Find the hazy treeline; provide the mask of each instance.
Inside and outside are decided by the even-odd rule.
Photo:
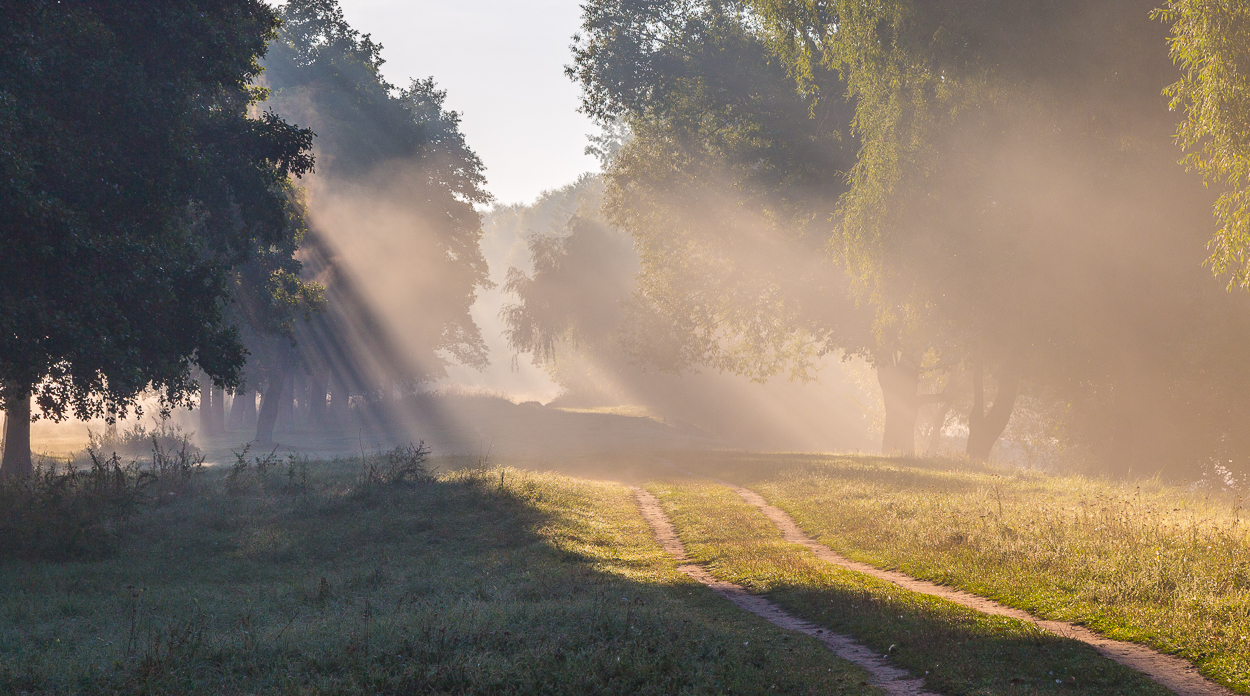
[[[583,111],[629,132],[606,171],[603,220],[573,219],[568,239],[534,245],[535,276],[513,278],[523,302],[509,311],[514,346],[542,358],[584,339],[565,330],[578,310],[535,292],[540,277],[559,278],[580,303],[604,291],[602,254],[578,251],[612,226],[632,236],[640,264],[638,286],[615,315],[602,314],[587,334],[617,331],[630,355],[663,370],[709,367],[759,377],[805,377],[823,355],[863,356],[874,365],[885,402],[884,451],[912,453],[919,433],[964,432],[969,456],[985,458],[1005,431],[1013,445],[1044,461],[1187,476],[1216,467],[1247,470],[1250,376],[1241,354],[1250,335],[1250,307],[1244,293],[1229,293],[1205,264],[1215,194],[1183,166],[1173,137],[1187,113],[1183,96],[1168,109],[1186,79],[1169,50],[1183,45],[1185,2],[1152,16],[1152,1],[1020,3],[1014,2],[746,3],[663,0],[598,0],[587,4],[569,72],[584,88]]]
[[[439,377],[447,360],[479,366],[485,363],[485,345],[468,311],[477,288],[490,285],[480,249],[481,222],[473,204],[487,202],[481,162],[466,145],[458,127],[459,117],[442,106],[445,95],[431,79],[413,80],[403,89],[390,84],[380,75],[382,47],[349,26],[336,2],[295,0],[277,8],[282,24],[262,63],[267,99],[259,105],[314,130],[318,169],[308,180],[299,213],[305,229],[297,247],[280,254],[281,264],[258,275],[271,292],[247,292],[248,268],[240,269],[236,304],[251,354],[242,388],[236,389],[228,416],[224,412],[225,392],[205,383],[201,428],[208,435],[255,428],[257,441],[272,442],[275,430],[366,425],[373,428],[398,427],[386,402],[424,380]],[[386,295],[403,303],[412,325],[401,327],[403,345],[382,314],[387,299],[372,295],[352,267],[386,278]],[[301,297],[279,285],[283,279],[318,290],[318,298]],[[343,263],[344,248],[357,256],[354,264]]]

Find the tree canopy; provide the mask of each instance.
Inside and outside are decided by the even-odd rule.
[[[179,403],[193,392],[193,363],[224,385],[235,381],[246,356],[235,329],[223,319],[228,271],[259,245],[280,244],[292,234],[286,218],[286,177],[312,171],[311,134],[253,106],[265,95],[250,84],[260,72],[258,61],[278,27],[275,13],[259,0],[166,3],[38,2],[9,4],[0,23],[0,247],[0,379],[7,406],[14,406],[33,393],[41,413],[53,418],[124,414],[147,387],[156,387],[167,405]]]

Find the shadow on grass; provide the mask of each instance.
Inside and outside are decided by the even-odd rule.
[[[513,470],[469,471],[389,485],[362,483],[360,462],[256,461],[246,466],[201,472],[193,494],[175,495],[129,518],[110,558],[67,562],[8,560],[0,566],[0,689],[3,693],[652,693],[875,693],[861,684],[862,674],[811,641],[790,638],[675,575],[655,546],[626,488]]]

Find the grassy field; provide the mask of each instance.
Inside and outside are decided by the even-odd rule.
[[[1076,692],[1094,695],[1159,695],[1171,693],[1140,675],[1105,659],[1088,646],[1041,632],[1029,623],[982,614],[940,599],[914,593],[885,582],[826,564],[798,545],[786,543],[765,516],[722,485],[669,483],[650,486],[673,520],[691,557],[709,567],[717,576],[769,596],[795,614],[821,625],[856,637],[916,675],[923,675],[928,689],[947,694],[1055,694]]]
[[[386,462],[362,469],[361,462],[272,462],[251,466],[205,471],[151,497],[125,521],[112,525],[109,543],[89,548],[94,560],[40,560],[29,555],[49,550],[37,545],[0,563],[0,693],[100,693],[309,694],[330,693],[653,694],[875,694],[860,669],[838,659],[813,639],[787,634],[742,611],[678,573],[654,541],[627,487],[515,470],[463,471],[397,484],[386,484]]]
[[[865,457],[826,457],[803,455],[689,455],[674,457],[683,467],[751,487],[788,512],[806,532],[847,557],[974,592],[1044,617],[1084,624],[1114,638],[1141,642],[1184,657],[1200,666],[1203,674],[1242,693],[1250,693],[1250,535],[1239,498],[1164,485],[1156,481],[1120,483],[1074,476],[1056,476],[947,462],[918,462]]]

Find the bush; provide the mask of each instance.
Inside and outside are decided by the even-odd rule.
[[[152,437],[150,461],[124,463],[117,451],[106,457],[90,446],[86,453],[90,466],[80,467],[74,464],[40,463],[31,476],[0,480],[0,557],[55,560],[89,559],[107,556],[115,550],[125,526],[135,513],[145,506],[157,505],[190,492],[196,476],[203,468],[203,457],[183,437],[177,449],[165,449],[159,437]]]

